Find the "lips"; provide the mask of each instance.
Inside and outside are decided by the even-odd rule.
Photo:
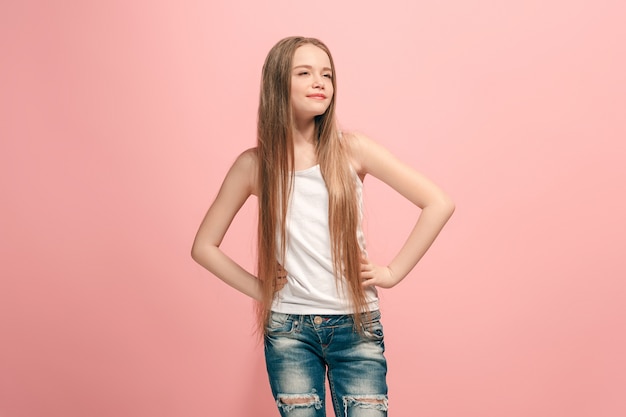
[[[321,99],[326,99],[326,95],[322,94],[311,94],[306,96],[310,98]]]

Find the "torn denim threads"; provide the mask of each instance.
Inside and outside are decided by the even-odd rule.
[[[337,417],[387,417],[388,403],[386,377],[387,367],[384,352],[383,330],[379,311],[373,311],[369,318],[364,316],[364,334],[354,331],[353,315],[301,315],[272,312],[265,337],[265,351],[266,363],[271,389],[282,417],[325,417],[325,376],[328,375],[332,402]]]

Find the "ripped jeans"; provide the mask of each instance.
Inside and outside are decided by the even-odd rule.
[[[271,389],[282,417],[325,417],[325,375],[327,371],[334,410],[336,417],[386,417],[388,405],[386,377],[387,367],[384,352],[383,332],[379,311],[373,311],[368,321],[363,315],[364,333],[355,332],[352,315],[301,315],[272,312],[265,334],[265,358]]]

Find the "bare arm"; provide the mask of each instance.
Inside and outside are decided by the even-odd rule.
[[[370,174],[384,182],[421,209],[418,219],[407,239],[397,254],[386,267],[377,266],[367,259],[363,259],[362,270],[363,285],[374,285],[386,288],[393,287],[403,279],[416,265],[432,244],[454,211],[455,206],[448,196],[438,187],[428,179],[400,161],[384,148],[363,135],[354,135],[350,140],[353,162],[358,173],[362,176]]]
[[[251,194],[256,194],[256,155],[254,150],[248,150],[239,156],[227,174],[217,196],[205,216],[196,235],[191,252],[193,259],[227,284],[241,292],[257,300],[261,298],[260,284],[257,278],[245,270],[224,253],[219,247],[232,221],[237,213]]]

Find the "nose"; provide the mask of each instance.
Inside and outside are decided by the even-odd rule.
[[[319,88],[324,89],[325,85],[324,81],[322,77],[319,77],[314,80],[313,88]]]

